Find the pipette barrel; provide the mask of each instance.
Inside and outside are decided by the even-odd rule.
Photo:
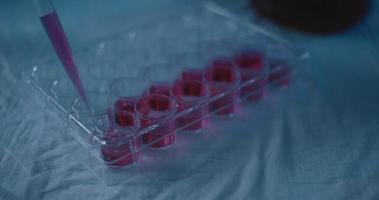
[[[48,36],[53,47],[61,62],[80,96],[87,106],[89,107],[88,101],[86,97],[85,91],[76,65],[73,56],[69,43],[63,28],[61,24],[57,14],[50,0],[35,0],[35,3],[40,16],[40,19]]]

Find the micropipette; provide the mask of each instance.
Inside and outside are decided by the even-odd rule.
[[[64,31],[57,14],[51,1],[52,0],[36,0],[34,1],[40,16],[40,19],[54,49],[71,80],[79,95],[82,100],[89,109],[88,102],[82,82],[80,78],[79,72],[75,63],[73,55],[67,38]]]

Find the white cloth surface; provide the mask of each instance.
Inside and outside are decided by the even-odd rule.
[[[262,105],[246,107],[235,119],[218,121],[203,139],[193,138],[200,143],[192,147],[187,145],[182,158],[177,158],[170,168],[142,173],[125,184],[107,187],[70,154],[70,144],[63,143],[61,122],[45,107],[28,85],[20,82],[21,73],[31,68],[31,63],[43,57],[50,51],[47,42],[40,46],[30,40],[34,38],[33,34],[29,37],[19,34],[12,35],[9,30],[1,32],[6,45],[1,49],[0,76],[0,125],[1,129],[0,170],[0,199],[94,199],[285,199],[379,199],[379,193],[379,59],[379,14],[377,7],[366,21],[355,29],[344,34],[321,38],[306,36],[297,37],[296,41],[311,52],[311,67],[301,72],[286,96],[283,91],[278,91],[276,95],[271,95]],[[10,46],[18,37],[22,38]],[[9,157],[9,151],[16,157]]]

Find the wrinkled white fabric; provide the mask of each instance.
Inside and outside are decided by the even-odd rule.
[[[18,37],[25,38],[13,46],[5,46],[0,53],[0,140],[0,199],[94,199],[286,199],[379,199],[379,193],[379,58],[379,18],[376,7],[371,16],[357,28],[344,34],[323,38],[298,37],[296,41],[311,52],[310,67],[300,71],[288,91],[279,90],[269,94],[266,100],[260,104],[244,107],[233,120],[219,119],[213,123],[208,133],[198,136],[180,137],[181,155],[162,151],[159,156],[166,164],[145,171],[124,184],[115,186],[107,186],[100,180],[71,154],[74,143],[64,142],[61,121],[55,117],[27,84],[21,82],[21,73],[30,69],[33,62],[43,57],[50,51],[47,42],[40,46],[30,41],[34,36],[8,34],[11,30],[1,32],[2,38],[6,43]]]

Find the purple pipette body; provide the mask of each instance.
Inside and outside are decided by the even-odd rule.
[[[57,14],[53,6],[49,0],[37,0],[36,3],[37,7],[40,11],[41,15],[40,19],[49,38],[51,43],[54,48],[56,53],[70,78],[80,97],[88,108],[89,108],[88,100],[86,96],[84,88],[80,77],[79,72],[74,59],[69,43],[59,19]]]

